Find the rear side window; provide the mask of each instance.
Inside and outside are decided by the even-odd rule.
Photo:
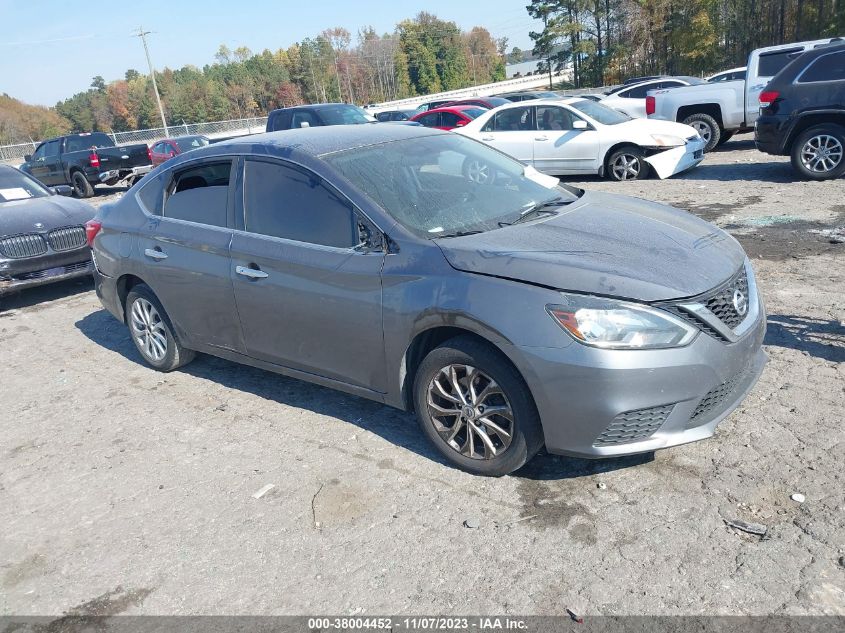
[[[758,61],[758,76],[765,77],[773,77],[779,73],[783,68],[795,58],[793,54],[803,52],[803,48],[794,48],[784,50],[761,54]]]
[[[291,119],[292,113],[289,111],[282,111],[273,117],[271,131],[288,130],[291,126]]]
[[[453,127],[457,126],[458,121],[462,119],[457,115],[453,113],[449,112],[442,112],[441,115],[441,126],[446,127]]]
[[[648,85],[639,86],[623,92],[619,93],[619,96],[623,98],[644,99],[647,95],[648,91],[656,88],[658,86],[655,84],[646,84]]]
[[[320,178],[304,171],[276,163],[248,160],[245,166],[244,189],[244,216],[245,230],[252,233],[313,244],[343,248],[350,248],[358,242],[354,238],[355,216],[351,204],[325,185]]]
[[[439,113],[431,113],[417,119],[417,122],[424,126],[429,127],[435,127],[439,125]]]
[[[845,51],[824,55],[814,60],[804,71],[799,78],[799,83],[807,83],[829,81],[845,80]]]
[[[168,189],[163,215],[168,218],[176,219],[226,228],[229,185],[232,162],[228,160],[219,162],[207,163],[176,172]]]

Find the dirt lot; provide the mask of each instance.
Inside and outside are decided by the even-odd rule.
[[[687,175],[672,180],[614,184],[593,179],[583,186],[643,196],[683,207],[734,232],[753,257],[769,312],[767,347],[771,362],[747,401],[723,423],[714,439],[641,457],[592,462],[542,455],[514,477],[479,479],[446,467],[422,438],[409,415],[370,402],[205,356],[183,370],[165,376],[144,368],[123,327],[102,310],[87,281],[61,284],[8,298],[0,308],[0,526],[0,614],[228,613],[295,614],[487,613],[562,614],[569,605],[591,614],[845,613],[845,435],[842,419],[845,386],[845,247],[811,231],[845,226],[845,182],[796,183],[787,162],[757,153],[746,136],[738,138]],[[764,539],[725,526],[735,518],[767,525]],[[258,500],[252,495],[268,483],[276,486]],[[794,492],[806,495],[803,504],[789,499]]]

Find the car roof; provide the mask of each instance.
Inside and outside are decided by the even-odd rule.
[[[357,108],[354,104],[336,102],[336,103],[305,104],[276,109],[270,112],[271,114],[285,111],[305,108],[317,110],[340,106],[354,107]]]
[[[446,105],[435,108],[419,113],[419,115],[423,115],[434,112],[449,111],[454,111],[459,112],[474,109],[484,108],[485,107],[473,104],[457,104],[455,105]]]
[[[365,123],[352,125],[320,126],[308,128],[293,129],[238,137],[193,150],[190,154],[195,157],[206,155],[247,152],[255,154],[285,154],[302,153],[316,157],[340,151],[408,139],[448,133],[421,126],[403,125],[393,125],[381,123]]]

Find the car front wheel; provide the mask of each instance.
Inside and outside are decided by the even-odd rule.
[[[543,443],[539,416],[527,386],[515,368],[494,348],[468,337],[457,337],[432,350],[420,364],[414,382],[414,402],[418,420],[423,431],[439,451],[454,465],[470,473],[488,476],[501,476],[517,470],[538,452]]]
[[[794,169],[807,179],[822,180],[840,177],[845,173],[845,128],[834,124],[812,127],[799,135],[793,143],[791,153],[791,161]]]
[[[633,146],[628,146],[617,150],[612,153],[608,159],[606,172],[609,178],[616,181],[629,180],[636,180],[645,178],[649,172],[649,167],[644,158],[644,154],[640,148]]]
[[[125,306],[126,322],[129,327],[133,342],[146,363],[155,369],[164,372],[169,372],[193,360],[195,352],[183,347],[175,335],[171,322],[159,300],[146,284],[138,284],[132,288],[127,297]]]

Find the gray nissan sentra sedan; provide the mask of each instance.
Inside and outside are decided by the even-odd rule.
[[[88,228],[93,244],[97,292],[104,306],[125,324],[144,361],[157,370],[172,371],[201,351],[415,411],[423,432],[454,465],[474,473],[499,476],[519,468],[543,446],[551,453],[600,458],[649,451],[707,438],[753,387],[764,366],[765,313],[751,266],[738,242],[716,227],[680,210],[628,197],[589,192],[565,186],[484,145],[458,135],[420,128],[372,125],[304,129],[247,137],[194,150],[155,170],[116,203],[103,206]]]

